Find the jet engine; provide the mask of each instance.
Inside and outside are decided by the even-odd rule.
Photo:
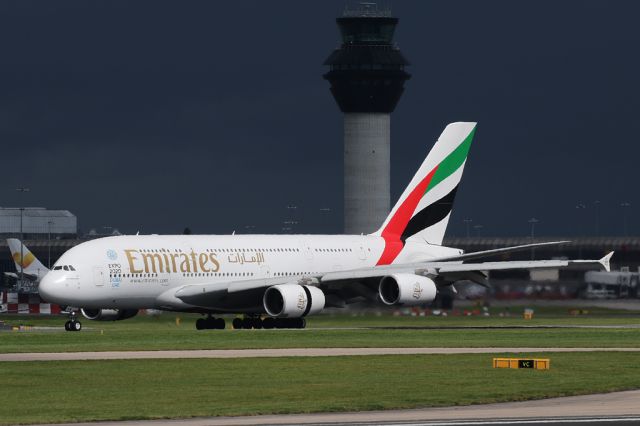
[[[115,321],[128,319],[133,317],[137,315],[138,310],[132,309],[123,310],[115,309],[81,309],[81,312],[84,317],[90,320],[103,321]]]
[[[382,278],[379,285],[379,295],[381,300],[388,305],[399,305],[410,306],[419,305],[431,302],[435,299],[437,293],[437,289],[433,280],[427,277],[410,274],[393,274]]]
[[[290,318],[296,318],[318,313],[325,307],[325,295],[318,287],[294,284],[282,284],[269,287],[265,292],[263,298],[263,306],[268,315],[273,317]]]

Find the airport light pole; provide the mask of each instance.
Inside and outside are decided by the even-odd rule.
[[[20,207],[20,226],[21,242],[20,265],[20,285],[22,285],[24,278],[24,271],[23,273],[24,265],[23,267],[24,261],[24,249],[23,251],[24,243],[23,220],[24,207]],[[15,190],[22,193],[30,192],[30,188],[24,187],[20,187]]]
[[[595,214],[595,232],[596,236],[599,236],[600,232],[599,231],[599,207],[601,202],[599,200],[595,200],[594,202]]]
[[[472,219],[468,218],[466,218],[462,220],[465,224],[466,230],[466,236],[468,240],[470,237],[470,224],[472,221]]]
[[[627,213],[628,209],[631,205],[630,203],[625,201],[620,203],[620,207],[622,208],[623,214],[623,227],[624,237],[628,236],[628,228]]]
[[[48,264],[47,266],[50,270],[51,268],[51,263],[50,265],[51,255],[51,225],[54,223],[50,220],[47,222],[48,226]]]
[[[540,221],[534,217],[533,217],[529,219],[528,222],[531,226],[531,232],[530,234],[532,242],[535,238],[535,225]]]
[[[528,222],[531,226],[531,243],[533,243],[535,239],[535,225],[540,221],[534,217],[532,217],[532,218],[528,220]],[[536,248],[532,247],[531,252],[531,260],[534,260],[535,254],[535,249]]]
[[[293,233],[294,227],[300,223],[296,220],[297,214],[298,206],[290,204],[286,206],[288,212],[287,219],[283,221],[283,225],[282,230],[285,232]]]
[[[578,202],[575,207],[577,211],[578,210],[582,210],[586,209],[586,205],[584,203],[580,202]],[[583,228],[580,226],[579,224],[579,228]],[[585,236],[586,234],[586,228],[585,230]]]
[[[328,207],[322,207],[318,210],[320,211],[320,216],[322,224],[323,226],[327,223],[331,213],[332,213],[332,209]],[[320,228],[323,230],[327,233],[332,233],[332,228],[329,226]]]

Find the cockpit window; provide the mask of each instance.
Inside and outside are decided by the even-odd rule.
[[[71,265],[59,265],[53,267],[53,270],[59,270],[72,271],[76,271],[75,268]]]

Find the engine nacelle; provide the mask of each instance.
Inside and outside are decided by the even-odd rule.
[[[302,317],[320,312],[325,307],[325,295],[319,288],[312,286],[304,286],[296,284],[282,284],[269,287],[265,292],[263,298],[263,306],[268,315],[273,317],[290,318]]]
[[[437,293],[437,289],[433,280],[427,277],[411,274],[393,274],[382,278],[379,285],[379,295],[381,300],[388,305],[399,305],[410,306],[419,305],[431,302],[435,299]]]
[[[129,310],[109,309],[81,309],[81,312],[84,317],[90,320],[103,321],[115,321],[128,319],[133,317],[137,315],[138,310],[133,309]]]

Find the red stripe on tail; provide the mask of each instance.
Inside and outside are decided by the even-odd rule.
[[[404,245],[400,238],[402,234],[429,185],[439,166],[436,166],[413,190],[398,209],[382,232],[381,235],[385,242],[385,247],[381,256],[376,265],[387,265],[392,263],[401,251]]]

